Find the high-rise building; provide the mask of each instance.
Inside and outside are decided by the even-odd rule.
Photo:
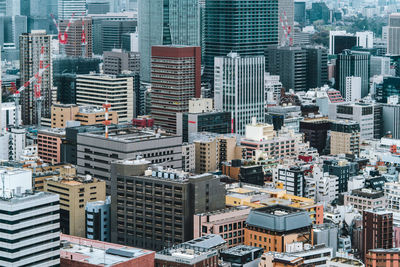
[[[363,232],[362,234],[363,238],[362,242],[363,248],[362,255],[365,263],[370,249],[375,249],[379,248],[384,249],[389,249],[393,247],[393,213],[389,212],[384,209],[377,209],[373,210],[363,210]]]
[[[125,51],[121,49],[114,49],[111,51],[105,51],[103,55],[104,62],[103,65],[103,69],[105,74],[117,75],[122,73],[124,71],[139,73],[140,69],[140,53],[136,52]]]
[[[345,50],[338,55],[336,66],[336,87],[341,93],[344,98],[347,98],[346,93],[346,78],[352,76],[361,77],[361,97],[367,96],[369,92],[369,86],[370,64],[370,52],[353,51],[349,50]]]
[[[41,52],[42,47],[44,48],[43,53],[43,66],[50,65],[46,71],[42,74],[41,91],[42,98],[43,96],[41,113],[42,117],[50,118],[50,111],[53,100],[53,93],[52,88],[53,84],[52,77],[51,36],[47,35],[45,31],[38,30],[31,33],[23,33],[20,37],[20,72],[21,84],[25,83],[38,72],[39,72]],[[38,124],[37,117],[37,103],[35,100],[34,87],[35,85],[31,83],[25,90],[21,92],[21,97],[20,101],[22,110],[22,120],[25,125]]]
[[[95,129],[91,131],[79,133],[76,138],[78,174],[88,174],[106,181],[107,183],[107,193],[109,193],[111,183],[110,178],[111,161],[133,158],[140,156],[154,163],[171,168],[181,169],[182,165],[182,137],[171,134],[163,133],[147,130],[142,130],[131,127],[123,127],[119,126],[109,130],[108,138],[105,137],[105,133],[103,129]]]
[[[304,1],[295,1],[294,4],[294,21],[299,23],[301,26],[305,26],[306,20],[306,2]]]
[[[106,186],[105,182],[90,176],[80,177],[74,175],[74,171],[68,175],[70,176],[51,178],[45,179],[43,191],[58,194],[60,197],[60,225],[62,233],[82,237],[86,237],[86,229],[85,206],[87,202],[92,201],[105,200],[106,196]]]
[[[137,21],[133,20],[119,21],[121,20],[105,20],[100,22],[101,32],[100,38],[97,38],[100,42],[101,47],[99,53],[101,54],[105,51],[112,51],[112,49],[117,48],[122,49],[122,36],[126,33],[133,33],[137,31]]]
[[[394,14],[390,14],[389,18],[388,37],[388,53],[394,55],[399,55],[400,53],[400,13],[392,13]]]
[[[156,125],[161,127],[171,132],[176,132],[176,113],[188,112],[189,108],[189,100],[195,97],[200,97],[201,91],[201,47],[176,46],[152,46],[151,73],[152,85],[151,114],[154,119]]]
[[[284,20],[287,28],[289,26],[293,33],[294,31],[294,15],[295,17],[294,11],[295,13],[294,6],[294,0],[279,0],[278,3],[278,17],[279,15],[278,21],[280,24],[280,19]],[[287,36],[283,27],[278,27],[278,38],[279,42],[281,42],[283,38],[291,38],[294,36]]]
[[[264,56],[243,56],[232,52],[225,57],[215,57],[215,77],[214,84],[215,94],[214,98],[215,104],[215,108],[224,111],[232,112],[233,126],[234,132],[240,134],[244,134],[246,125],[252,123],[252,118],[256,118],[257,122],[264,122],[265,118],[264,113],[265,98],[264,77],[264,71],[265,67]]]
[[[309,89],[316,88],[320,88],[328,83],[328,52],[326,48],[320,47],[316,47],[308,46],[304,48],[307,53],[307,88]]]
[[[330,31],[329,36],[329,54],[332,55],[336,55],[341,53],[345,50],[347,49],[351,49],[356,46],[357,46],[357,37],[344,31]]]
[[[139,46],[141,58],[141,71],[140,73],[142,81],[151,82],[151,68],[152,46],[170,45],[200,46],[200,9],[198,0],[171,0],[167,1],[157,0],[150,1],[146,0],[138,0],[138,7],[140,11],[138,21],[139,30],[140,34],[139,39]]]
[[[194,214],[218,210],[225,207],[225,188],[218,177],[211,174],[193,175],[172,169],[164,170],[157,165],[150,168],[150,162],[143,160],[126,160],[113,162],[111,169],[111,196],[113,200],[111,206],[111,217],[116,219],[111,221],[111,242],[127,245],[133,245],[154,250],[158,250],[193,239],[193,224]]]
[[[323,23],[328,23],[330,19],[330,11],[325,2],[315,2],[313,3],[312,4],[312,8],[308,10],[307,10],[310,23],[313,23],[318,20],[322,20],[325,22]]]
[[[58,15],[59,19],[65,19],[69,20],[71,17],[73,13],[75,17],[81,17],[85,15],[86,13],[86,0],[58,0]]]
[[[359,123],[352,121],[346,121],[336,121],[332,122],[331,127],[331,139],[330,144],[331,150],[331,154],[335,155],[340,154],[351,154],[358,155],[360,151],[360,127]]]
[[[65,47],[65,51],[67,56],[74,57],[82,57],[91,58],[93,53],[92,48],[92,20],[89,18],[83,18],[85,38],[86,44],[82,46],[82,19],[75,20],[72,22],[68,31],[68,41]],[[60,32],[64,32],[69,22],[69,18],[59,21]]]
[[[111,110],[118,112],[118,118],[119,122],[128,122],[132,120],[134,116],[134,112],[135,108],[133,78],[132,76],[119,75],[93,74],[88,75],[77,75],[76,88],[76,104],[81,105],[92,105],[101,106],[107,102],[111,105]]]
[[[205,52],[204,59],[205,67],[204,74],[206,79],[213,84],[214,74],[214,57],[226,56],[229,52],[234,52],[238,53],[242,56],[258,56],[263,55],[268,45],[278,44],[279,20],[279,5],[278,0],[271,0],[259,1],[245,0],[241,1],[233,0],[224,1],[216,0],[206,0],[205,11]],[[243,17],[247,19],[242,21]]]
[[[364,48],[369,49],[373,48],[374,44],[374,33],[371,31],[366,31],[362,32],[356,32],[357,42],[358,46]]]

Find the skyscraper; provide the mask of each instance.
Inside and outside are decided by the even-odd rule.
[[[141,59],[141,78],[143,81],[150,82],[151,64],[151,47],[159,45],[177,45],[200,46],[200,12],[198,0],[169,0],[165,1],[159,0],[138,0],[138,6],[140,11],[138,23],[140,35],[139,36],[139,44]]]
[[[278,3],[278,11],[279,17],[280,17],[285,21],[286,27],[290,27],[292,32],[294,32],[294,0],[279,0]],[[282,27],[278,27],[278,40],[281,41],[283,37],[284,39],[285,37],[285,32],[283,28]],[[280,22],[280,19],[278,19],[278,22]]]
[[[42,117],[50,118],[50,111],[53,99],[52,82],[51,38],[51,36],[46,34],[46,32],[41,30],[37,30],[30,33],[23,33],[20,37],[20,72],[21,84],[25,83],[39,71],[39,65],[41,50],[42,46],[44,48],[43,61],[44,66],[51,64],[42,76],[41,89],[41,94],[43,98],[42,105]],[[22,120],[25,125],[33,124],[37,124],[37,107],[34,95],[34,84],[30,84],[21,94]]]
[[[70,19],[73,13],[75,13],[75,17],[80,17],[84,16],[83,13],[85,14],[86,12],[86,0],[58,0],[58,15],[59,19]]]
[[[201,51],[200,47],[178,46],[152,46],[152,66],[151,71],[152,87],[151,112],[152,116],[155,120],[155,124],[164,128],[172,132],[176,132],[176,113],[188,112],[189,108],[189,100],[195,97],[200,97],[201,89]]]
[[[294,21],[298,22],[301,26],[304,26],[306,22],[306,2],[304,1],[297,1],[295,2],[294,3]]]
[[[389,16],[388,40],[388,52],[389,54],[398,55],[400,54],[400,13],[394,13]]]
[[[68,42],[65,46],[65,51],[67,56],[74,57],[81,57],[92,58],[92,20],[85,18],[83,24],[84,22],[84,31],[86,39],[86,44],[83,48],[82,43],[82,21],[81,19],[73,21],[69,28],[68,35]],[[61,20],[59,24],[61,32],[64,32],[68,24],[69,18],[65,20]]]
[[[236,52],[243,56],[248,56],[263,55],[266,48],[269,45],[278,43],[279,16],[278,7],[278,0],[266,0],[262,1],[244,0],[229,0],[225,1],[215,0],[206,0],[205,17],[206,28],[205,31],[205,53],[204,58],[205,68],[204,73],[206,80],[213,82],[214,72],[214,57],[220,56],[225,56],[231,52]]]
[[[215,93],[214,97],[215,103],[215,108],[220,110],[232,112],[234,123],[234,132],[240,134],[244,134],[246,125],[251,123],[254,116],[258,122],[264,122],[264,103],[265,99],[264,82],[265,61],[264,56],[245,56],[243,57],[236,53],[229,53],[227,56],[215,58]]]
[[[348,50],[344,50],[343,52],[338,55],[336,69],[336,87],[341,93],[344,98],[347,98],[346,93],[346,77],[352,76],[361,77],[361,97],[367,96],[369,92],[369,86],[370,64],[370,52],[365,52]]]

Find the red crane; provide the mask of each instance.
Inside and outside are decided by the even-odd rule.
[[[60,47],[61,54],[65,54],[65,45],[67,44],[68,40],[68,31],[72,23],[75,13],[73,13],[69,21],[68,22],[66,29],[65,28],[64,32],[61,32],[59,25],[56,20],[53,14],[51,14],[51,16],[55,25],[57,29],[58,35],[58,39]]]

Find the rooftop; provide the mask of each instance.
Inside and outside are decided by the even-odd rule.
[[[166,132],[161,132],[153,131],[149,129],[140,129],[133,127],[128,128],[116,129],[109,129],[109,135],[108,140],[127,143],[130,143],[146,141],[157,139],[166,138],[177,137],[177,135],[165,133]],[[79,135],[97,138],[106,139],[104,129],[99,131],[95,131],[82,133]]]
[[[220,235],[213,234],[209,234],[209,235],[204,236],[188,241],[184,243],[193,247],[205,249],[214,249],[227,243]]]
[[[79,262],[83,262],[94,265],[103,266],[112,266],[138,258],[147,255],[154,254],[154,252],[137,248],[124,246],[120,245],[87,239],[78,237],[61,234],[61,244],[60,257]]]
[[[48,135],[59,136],[65,136],[66,134],[65,129],[63,128],[40,128],[42,129],[38,130],[38,134]]]
[[[384,193],[383,191],[379,191],[371,189],[361,188],[363,189],[357,189],[352,191],[351,194],[353,196],[363,197],[366,198],[371,199],[375,199],[379,198],[384,197]]]
[[[274,205],[272,206],[264,207],[256,209],[251,211],[246,221],[248,225],[270,230],[279,232],[283,232],[290,231],[311,226],[312,223],[308,213],[303,210],[287,206],[279,205]]]
[[[243,256],[260,250],[261,249],[262,251],[262,248],[255,247],[243,245],[238,245],[240,246],[233,247],[226,250],[224,250],[220,253],[236,256]]]

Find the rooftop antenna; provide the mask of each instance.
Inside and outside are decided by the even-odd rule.
[[[105,108],[105,119],[103,123],[105,126],[105,138],[108,138],[108,132],[109,128],[108,130],[110,123],[111,125],[111,121],[109,119],[109,108],[111,108],[111,103],[110,105],[107,101],[105,102],[107,103],[103,104],[103,108]]]

